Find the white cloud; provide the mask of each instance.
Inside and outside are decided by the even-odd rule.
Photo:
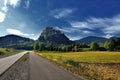
[[[8,11],[8,5],[13,7],[14,8],[18,6],[20,2],[20,0],[0,0],[0,22],[4,22],[4,20]]]
[[[21,31],[17,29],[13,29],[9,28],[6,30],[8,34],[12,34],[21,36],[28,37],[33,37],[34,39],[35,34],[28,34]]]
[[[2,5],[0,7],[3,12],[7,12],[8,10],[7,6],[8,0],[1,0]]]
[[[8,29],[6,30],[9,34],[13,34],[23,36],[29,36],[29,34],[24,33],[19,30],[15,29]]]
[[[36,34],[31,34],[33,36]]]
[[[93,32],[85,30],[81,31],[84,33],[82,34],[92,34]]]
[[[66,8],[62,9],[56,9],[50,12],[50,14],[54,17],[58,19],[64,17],[68,16],[69,15],[74,12],[75,9],[69,9]]]
[[[110,38],[114,36],[114,35],[107,34],[104,36],[102,36],[109,39]]]
[[[81,32],[81,30],[73,28],[67,27],[62,27],[64,28],[58,27],[54,27],[57,29],[63,32],[68,33],[72,33],[77,32],[75,31]]]
[[[89,30],[96,31],[92,33],[94,33],[98,34],[101,30],[101,33],[103,34],[99,34],[99,35],[103,36],[104,34],[106,38],[107,36],[107,38],[111,36],[120,34],[120,15],[116,15],[116,16],[109,18],[99,18],[91,17],[89,18],[85,21],[68,21],[73,28],[85,30]],[[90,32],[83,31],[83,33],[88,33]],[[97,32],[98,30],[98,33]]]
[[[6,14],[2,12],[0,12],[0,22],[3,22],[5,18]]]
[[[90,25],[86,22],[73,21],[71,21],[70,24],[72,27],[77,28],[83,29],[84,28],[90,28],[90,29],[92,28],[88,26]]]
[[[110,34],[119,33],[120,31],[120,25],[112,25],[114,26],[109,26],[104,29],[105,33]]]
[[[69,39],[73,41],[78,40],[82,38],[81,36],[69,36],[71,37],[68,36]]]
[[[9,9],[5,6],[1,8],[2,11],[7,12],[8,10]]]
[[[9,0],[9,5],[13,6],[14,8],[18,6],[20,2],[20,0]]]
[[[26,0],[25,3],[25,9],[28,9],[30,5],[30,0]]]
[[[64,29],[57,27],[55,28],[63,32],[71,33],[72,31],[69,29],[65,29],[64,27]]]

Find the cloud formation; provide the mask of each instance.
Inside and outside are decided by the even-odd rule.
[[[5,19],[8,11],[9,11],[9,6],[13,6],[11,7],[15,8],[19,6],[20,6],[21,0],[0,0],[0,22],[4,22]],[[25,9],[28,9],[30,4],[30,0],[26,0],[24,1],[25,5]]]
[[[13,34],[23,36],[30,36],[28,34],[24,33],[19,30],[15,29],[8,29],[6,30],[9,34]]]
[[[56,18],[59,19],[63,17],[65,17],[71,14],[75,11],[75,9],[71,9],[66,8],[62,9],[56,9],[50,12],[51,15]]]
[[[7,31],[7,33],[16,35],[28,37],[30,36],[34,36],[34,34],[29,34],[21,32],[20,30],[8,28],[6,31]]]
[[[107,38],[109,38],[115,35],[120,34],[120,15],[117,15],[111,18],[99,18],[91,17],[89,18],[85,21],[67,21],[70,23],[71,27],[78,29],[83,30],[83,32],[84,33],[91,33],[90,31],[84,31],[85,30],[97,31],[98,30],[102,32],[103,34],[100,35],[103,36]],[[93,32],[93,33],[97,33],[98,32]]]
[[[7,15],[2,12],[0,12],[0,22],[3,22],[5,18],[5,17]]]
[[[57,29],[63,32],[68,33],[81,32],[81,30],[75,28],[67,27],[54,27]]]
[[[85,22],[77,21],[72,21],[68,23],[70,23],[70,24],[73,28],[77,28],[81,29],[86,28],[91,29],[91,27],[89,27],[89,23]]]
[[[21,0],[4,0],[8,2],[5,2],[15,8],[16,7],[19,5],[20,1]]]
[[[20,2],[20,0],[0,0],[0,22],[4,22],[8,9],[8,5],[13,7],[14,8],[18,6]]]
[[[25,9],[29,9],[30,4],[30,0],[27,0],[23,3],[25,3]]]

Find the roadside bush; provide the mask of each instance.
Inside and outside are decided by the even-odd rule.
[[[71,59],[70,59],[66,61],[66,63],[75,67],[79,67],[79,62],[77,62]]]
[[[0,55],[4,55],[5,54],[3,50],[2,52],[0,49]]]

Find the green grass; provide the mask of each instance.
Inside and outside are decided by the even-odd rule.
[[[28,59],[29,53],[25,54],[23,57],[22,56],[20,60],[24,62]]]
[[[120,80],[120,75],[119,77],[120,71],[120,52],[68,52],[64,53],[60,52],[42,51],[44,52],[37,52],[35,53],[42,57],[43,57],[57,64],[58,65],[63,67],[68,70],[85,78],[89,80]]]
[[[15,53],[22,52],[19,50],[12,49],[10,48],[11,49],[5,48],[0,48],[0,56],[7,55]]]

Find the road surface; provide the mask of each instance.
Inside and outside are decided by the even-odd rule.
[[[28,52],[26,51],[24,52],[22,52],[8,57],[2,58],[0,58],[0,75],[1,75],[10,67],[19,59],[25,54]]]
[[[41,57],[40,57],[32,52],[30,52],[30,80],[83,80],[75,76],[71,73],[67,71],[60,68],[56,65]]]

